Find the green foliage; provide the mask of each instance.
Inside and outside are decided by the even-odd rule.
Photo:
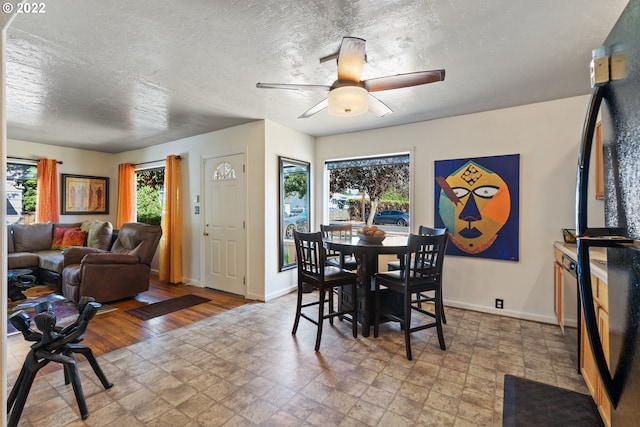
[[[36,179],[28,179],[24,181],[22,206],[23,212],[36,212],[37,190],[37,183]]]
[[[304,199],[307,193],[307,175],[306,171],[299,168],[294,169],[296,170],[285,172],[284,183],[284,196],[287,197],[292,196],[296,196],[300,199]]]
[[[162,194],[164,187],[164,182],[165,168],[156,168],[154,169],[141,170],[136,172],[136,183],[137,187],[136,196],[136,221],[154,225],[161,225],[162,207]]]
[[[154,188],[150,186],[142,186],[137,189],[136,196],[137,221],[154,225],[160,225],[162,210],[160,194],[161,188]]]

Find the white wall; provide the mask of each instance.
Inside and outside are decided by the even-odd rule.
[[[434,221],[434,161],[439,160],[512,154],[520,154],[520,262],[515,262],[451,256],[445,261],[444,284],[445,304],[482,311],[554,323],[553,300],[553,241],[562,239],[560,228],[566,227],[573,228],[575,221],[575,182],[578,148],[589,96],[572,98],[394,127],[317,138],[315,169],[317,219],[323,216],[323,194],[327,194],[322,180],[324,160],[346,157],[413,150],[412,163],[412,177],[413,195],[411,213],[413,231],[420,225],[432,225]],[[602,202],[594,200],[591,204],[590,225],[603,225]],[[494,310],[496,297],[504,300],[504,310]]]
[[[99,219],[115,223],[116,213],[117,187],[117,165],[114,161],[114,155],[100,152],[55,146],[51,145],[8,139],[7,144],[7,155],[9,163],[12,157],[19,157],[31,159],[44,158],[56,159],[64,163],[58,164],[57,169],[59,175],[64,174],[98,176],[109,178],[109,215],[60,215],[60,223],[68,223]],[[59,178],[58,185],[61,192],[62,184]]]
[[[265,176],[264,187],[265,199],[264,222],[265,232],[264,239],[265,269],[264,273],[265,291],[265,301],[288,293],[297,287],[297,269],[292,269],[279,272],[279,213],[280,209],[279,196],[279,164],[278,157],[282,156],[297,160],[309,162],[313,166],[315,138],[287,128],[273,122],[267,121],[265,125]],[[310,217],[310,230],[315,230],[319,227],[314,225],[314,217]],[[311,212],[315,211],[314,206],[313,188],[311,188]]]

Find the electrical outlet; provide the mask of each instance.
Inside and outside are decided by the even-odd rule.
[[[496,297],[495,302],[495,308],[499,309],[503,309],[504,307],[504,303],[503,299],[497,299]]]

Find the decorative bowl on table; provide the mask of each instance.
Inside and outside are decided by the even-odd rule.
[[[365,226],[360,230],[357,233],[361,241],[372,244],[380,244],[385,239],[386,235],[384,231],[378,229],[377,226],[374,225],[370,227]]]

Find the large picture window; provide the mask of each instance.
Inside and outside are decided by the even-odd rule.
[[[408,233],[410,224],[410,200],[409,196],[410,180],[410,158],[408,153],[374,157],[345,159],[326,162],[326,168],[328,172],[329,196],[328,202],[330,223],[352,222],[354,229],[358,229],[365,225],[375,225],[391,233]]]

